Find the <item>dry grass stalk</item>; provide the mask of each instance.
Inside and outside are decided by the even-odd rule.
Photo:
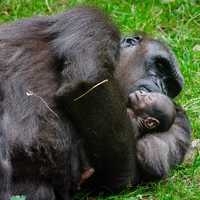
[[[57,118],[59,118],[58,114],[50,108],[48,104],[43,98],[31,91],[27,89],[26,95],[29,96],[33,96],[38,98],[42,101],[49,111],[53,113]]]
[[[74,102],[77,101],[85,96],[89,93],[91,92],[99,86],[109,81],[107,80],[109,79],[106,79],[104,80],[99,83],[98,83],[91,88],[80,96],[74,99]]]

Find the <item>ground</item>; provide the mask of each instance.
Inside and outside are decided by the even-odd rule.
[[[193,134],[193,138],[200,138],[200,51],[200,0],[110,0],[25,0],[0,0],[0,23],[17,20],[17,19],[36,15],[48,15],[69,9],[75,5],[84,4],[94,5],[101,8],[110,15],[112,16],[113,20],[119,27],[123,34],[130,34],[135,31],[143,31],[148,33],[155,37],[160,38],[166,41],[176,54],[180,65],[181,70],[185,78],[185,84],[183,92],[176,100],[184,106],[192,122]],[[124,191],[119,195],[106,198],[98,197],[97,200],[200,200],[200,155],[197,153],[192,162],[186,163],[173,170],[170,176],[165,180],[136,188],[128,191]],[[87,199],[89,194],[80,194],[76,199]],[[22,200],[23,198],[13,196],[12,200]]]

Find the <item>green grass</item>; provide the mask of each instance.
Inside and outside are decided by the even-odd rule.
[[[176,100],[183,105],[184,105],[191,120],[193,129],[193,138],[200,138],[200,51],[200,0],[175,0],[170,3],[164,4],[157,0],[134,0],[136,1],[128,0],[47,0],[0,0],[0,22],[11,21],[34,15],[47,15],[59,12],[68,9],[74,5],[83,4],[91,4],[101,8],[112,16],[113,20],[119,27],[123,34],[129,34],[135,31],[144,31],[155,37],[165,40],[171,47],[176,54],[181,67],[181,70],[185,78],[185,87],[182,93]],[[200,200],[200,156],[197,155],[192,164],[184,164],[173,170],[170,176],[165,180],[136,188],[129,191],[124,191],[119,195],[106,198],[97,197],[97,200],[157,200]],[[18,196],[11,199],[14,200],[21,200]],[[83,197],[79,199],[85,199],[84,195]]]

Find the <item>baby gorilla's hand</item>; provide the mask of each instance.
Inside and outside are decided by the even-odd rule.
[[[72,183],[72,191],[74,191],[79,190],[81,185],[94,174],[95,170],[90,165],[84,148],[80,140],[77,140],[72,146],[72,150],[70,162],[71,169]]]
[[[80,186],[89,178],[93,175],[95,171],[94,168],[87,166],[89,167],[84,168],[82,173],[81,176],[80,180],[79,185]]]

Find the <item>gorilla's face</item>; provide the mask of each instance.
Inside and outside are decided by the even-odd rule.
[[[139,90],[159,92],[164,94],[170,97],[174,97],[179,94],[183,86],[183,78],[178,65],[175,57],[173,53],[162,43],[157,40],[152,39],[141,36],[135,36],[133,37],[126,37],[121,40],[120,60],[119,64],[116,69],[115,75],[121,85],[121,87],[125,93],[127,95],[134,91]]]

